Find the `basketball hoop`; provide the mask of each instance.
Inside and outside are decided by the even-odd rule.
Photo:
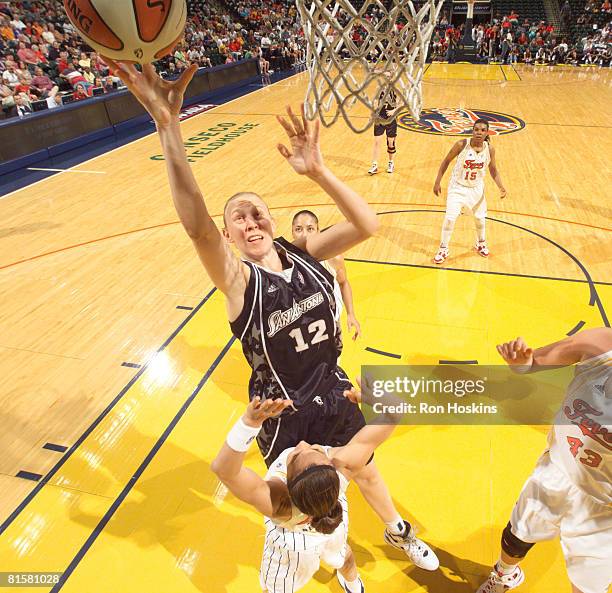
[[[341,115],[352,130],[357,133],[366,132],[375,122],[386,123],[378,116],[381,106],[395,95],[397,107],[408,109],[415,119],[419,120],[422,104],[422,78],[429,44],[443,0],[426,0],[423,6],[417,10],[411,0],[365,0],[360,8],[355,8],[350,0],[296,0],[307,45],[306,64],[310,77],[305,103],[306,117],[311,120],[318,116],[325,127],[333,125]]]

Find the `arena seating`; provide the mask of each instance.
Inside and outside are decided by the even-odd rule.
[[[28,0],[12,2],[0,2],[0,96],[2,116],[27,115],[35,102],[46,101],[51,108],[68,101],[83,100],[96,94],[111,92],[119,85],[119,79],[111,77],[106,65],[78,37],[66,17],[60,0]],[[191,61],[205,67],[261,56],[273,70],[290,69],[303,58],[303,40],[294,0],[187,0],[190,16],[186,29],[184,42],[173,54],[158,63],[158,70],[170,76],[177,74]],[[534,25],[538,25],[538,41],[552,57],[555,46],[566,36],[570,45],[587,37],[596,37],[599,43],[608,43],[608,33],[602,34],[612,15],[601,8],[604,0],[570,0],[571,13],[569,30],[544,30],[539,24],[546,19],[543,0],[492,0],[492,23],[487,26],[487,44],[492,37],[493,46],[480,51],[482,61],[493,61],[501,55],[502,33],[512,33],[512,43],[516,44],[523,31],[535,34]],[[452,0],[445,0],[440,13],[442,22],[434,36],[433,55],[443,60],[446,50],[445,35],[452,10]],[[25,111],[14,99],[18,93],[27,105]],[[461,38],[461,29],[448,27],[456,39]],[[519,15],[511,24],[507,18],[513,10]],[[521,57],[526,44],[520,43]]]
[[[500,18],[505,15],[509,15],[513,9],[519,16],[519,21],[522,22],[527,18],[532,22],[546,20],[546,12],[544,6],[543,0],[492,0],[492,11],[494,15],[499,15]]]

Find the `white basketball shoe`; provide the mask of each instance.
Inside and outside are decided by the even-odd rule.
[[[340,584],[343,589],[343,593],[365,593],[365,588],[361,579],[358,575],[358,581],[360,589],[357,591],[351,591],[347,585],[346,581],[339,571],[336,571],[336,575],[338,580]]]
[[[477,591],[477,593],[504,593],[521,585],[525,579],[525,575],[519,565],[511,574],[505,575],[497,571],[496,568],[491,572],[487,580],[480,587]]]
[[[479,254],[483,257],[488,257],[490,253],[487,247],[486,242],[487,241],[478,241],[475,246],[475,248]]]
[[[449,251],[447,247],[440,247],[433,259],[433,262],[438,265],[443,263],[448,257],[449,255]]]
[[[386,528],[384,535],[385,541],[390,545],[398,549],[403,550],[410,560],[413,563],[420,568],[431,571],[437,570],[439,566],[439,561],[436,555],[430,547],[424,542],[416,537],[411,526],[404,522],[407,532],[403,535],[397,535],[393,534]]]

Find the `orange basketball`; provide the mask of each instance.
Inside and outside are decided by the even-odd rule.
[[[99,53],[116,60],[137,62],[143,64],[155,61],[170,53],[183,35],[187,14],[186,0],[64,0],[64,7],[68,17],[86,43]]]

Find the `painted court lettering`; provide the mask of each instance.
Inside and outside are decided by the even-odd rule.
[[[241,136],[260,125],[257,123],[247,123],[235,128],[236,123],[226,122],[222,122],[187,139],[183,144],[187,150],[188,161],[193,162],[219,149],[236,138]],[[151,160],[164,161],[163,155],[155,155],[150,157]],[[213,137],[214,141],[210,142]],[[202,146],[206,142],[208,143]]]

